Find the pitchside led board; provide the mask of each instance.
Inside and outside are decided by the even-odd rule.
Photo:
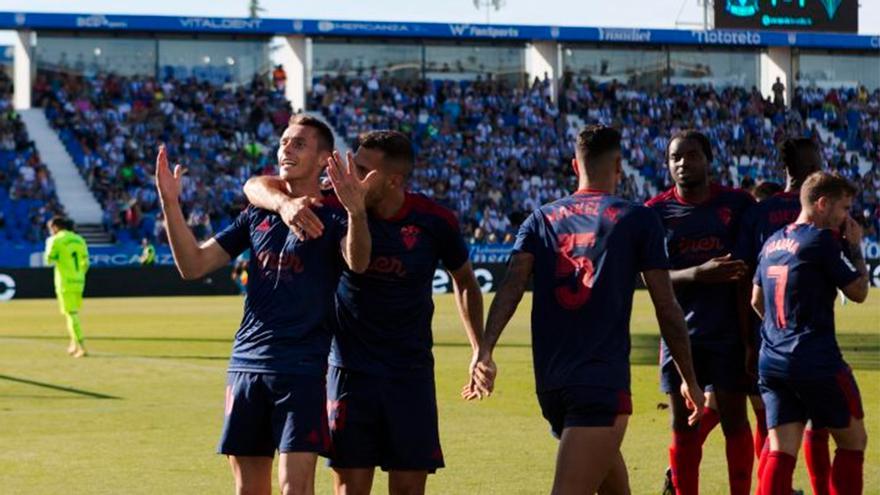
[[[858,0],[715,0],[715,28],[720,29],[746,29],[755,30],[759,29],[785,31],[846,32],[856,33],[858,29]]]

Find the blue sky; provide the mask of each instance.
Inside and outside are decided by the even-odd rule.
[[[491,12],[492,23],[593,26],[646,27],[672,28],[676,27],[689,28],[702,21],[702,9],[695,0],[599,0],[507,0],[505,6],[498,12]],[[373,0],[369,1],[336,0],[299,1],[295,0],[261,0],[261,5],[266,9],[262,17],[426,21],[445,22],[486,22],[486,13],[475,8],[472,0]],[[152,0],[145,2],[130,2],[115,0],[0,0],[0,11],[56,12],[220,16],[246,16],[248,0],[212,0],[208,2],[182,2],[178,0]],[[880,0],[861,0],[860,34],[880,34]],[[0,37],[0,43],[8,43],[9,34]]]

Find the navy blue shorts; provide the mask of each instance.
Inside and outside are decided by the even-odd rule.
[[[440,443],[434,379],[432,374],[389,378],[369,375],[331,366],[327,378],[328,409],[332,444],[328,465],[338,468],[370,468],[378,466],[383,470],[409,470],[434,472],[445,465]]]
[[[733,392],[749,393],[754,390],[753,386],[754,380],[747,375],[745,369],[745,352],[743,346],[739,344],[725,347],[717,345],[705,345],[691,341],[691,354],[698,383],[705,392],[717,389]],[[667,347],[663,343],[661,347],[660,364],[661,368],[660,377],[661,391],[665,393],[678,393],[681,385],[681,380]]]
[[[849,368],[844,368],[835,375],[830,377],[808,380],[797,380],[766,376],[761,377],[759,384],[766,411],[768,428],[773,428],[787,423],[812,421],[813,428],[844,428],[849,425],[851,417],[862,419],[864,415],[860,393],[854,377]]]
[[[550,423],[552,433],[556,438],[560,438],[564,429],[570,427],[607,427],[613,425],[618,415],[631,415],[633,410],[630,391],[591,386],[570,386],[555,390],[542,392],[537,395],[544,418]]]
[[[241,372],[229,372],[226,390],[225,421],[218,450],[221,454],[241,456],[262,456],[273,457],[276,450],[282,453],[295,452],[312,452],[324,455],[329,450],[330,442],[326,411],[326,391],[324,378],[319,376]]]

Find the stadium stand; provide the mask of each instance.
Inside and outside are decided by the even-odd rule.
[[[602,122],[622,129],[627,173],[620,193],[641,202],[668,185],[664,159],[668,136],[679,128],[696,127],[712,137],[716,152],[715,175],[722,184],[749,188],[764,180],[782,182],[776,147],[788,135],[808,135],[822,144],[828,166],[863,184],[854,213],[863,217],[870,237],[876,237],[880,224],[879,187],[880,91],[797,89],[789,108],[775,103],[752,88],[730,87],[719,89],[706,85],[667,85],[651,90],[567,75],[562,81],[558,103],[551,99],[550,81],[534,80],[530,86],[518,87],[507,81],[480,78],[465,81],[394,78],[371,69],[352,76],[322,76],[313,81],[307,108],[321,112],[350,145],[361,131],[379,128],[395,128],[411,134],[419,157],[410,187],[458,211],[465,233],[474,243],[509,243],[524,215],[542,203],[561,197],[575,185],[569,166],[576,129],[585,123]],[[253,173],[273,173],[276,139],[291,113],[287,100],[268,80],[256,79],[238,88],[201,81],[121,76],[101,73],[91,77],[44,71],[39,74],[33,91],[105,211],[105,225],[122,243],[152,236],[163,242],[163,229],[152,181],[154,151],[159,142],[167,142],[172,156],[189,167],[183,199],[189,222],[201,239],[226,225],[242,207],[241,184]]]
[[[45,224],[55,213],[64,213],[55,193],[55,185],[47,168],[41,161],[18,114],[11,106],[12,81],[0,67],[0,240],[8,241],[16,245],[39,245],[47,235]]]
[[[171,157],[188,167],[182,199],[187,218],[199,239],[206,238],[229,223],[243,207],[242,185],[250,175],[274,171],[276,142],[290,115],[289,105],[281,93],[272,89],[268,82],[256,78],[249,84],[235,88],[188,79],[159,81],[152,78],[100,74],[90,77],[80,75],[44,72],[38,74],[34,94],[35,100],[45,111],[90,187],[104,208],[106,229],[114,232],[119,242],[137,241],[142,237],[165,238],[152,176],[156,149],[159,143],[165,142]]]

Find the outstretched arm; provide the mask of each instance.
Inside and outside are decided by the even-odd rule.
[[[698,384],[693,366],[688,333],[683,312],[675,297],[670,277],[666,270],[656,269],[643,272],[643,277],[651,297],[660,329],[661,336],[665,341],[682,381],[681,392],[685,399],[689,409],[693,411],[689,417],[689,423],[694,424],[698,421],[702,413],[704,398],[703,393]]]
[[[464,389],[470,394],[477,394],[481,396],[488,396],[491,391],[482,384],[475,381],[474,370],[478,362],[479,350],[483,337],[483,299],[481,290],[475,276],[471,263],[467,261],[457,269],[449,272],[452,277],[454,296],[459,315],[472,350],[472,357],[469,367],[469,382]]]
[[[748,266],[744,261],[732,258],[732,255],[728,254],[727,255],[711,259],[700,265],[695,266],[683,269],[669,271],[669,276],[673,284],[678,285],[698,282],[703,283],[727,283],[739,280],[747,274]]]
[[[494,389],[494,382],[497,371],[492,354],[501,334],[518,307],[533,271],[534,263],[534,256],[529,253],[521,252],[512,255],[505,278],[495,295],[489,310],[484,334],[478,354],[478,359],[473,373],[474,381],[490,392]],[[474,394],[468,395],[463,392],[463,396],[468,399],[477,398]]]
[[[166,223],[167,232],[175,263],[182,277],[188,280],[200,278],[230,262],[230,255],[212,238],[200,246],[186,223],[179,203],[180,185],[181,178],[185,171],[180,165],[176,165],[173,172],[169,168],[166,149],[163,145],[159,151],[156,166],[156,182]]]

